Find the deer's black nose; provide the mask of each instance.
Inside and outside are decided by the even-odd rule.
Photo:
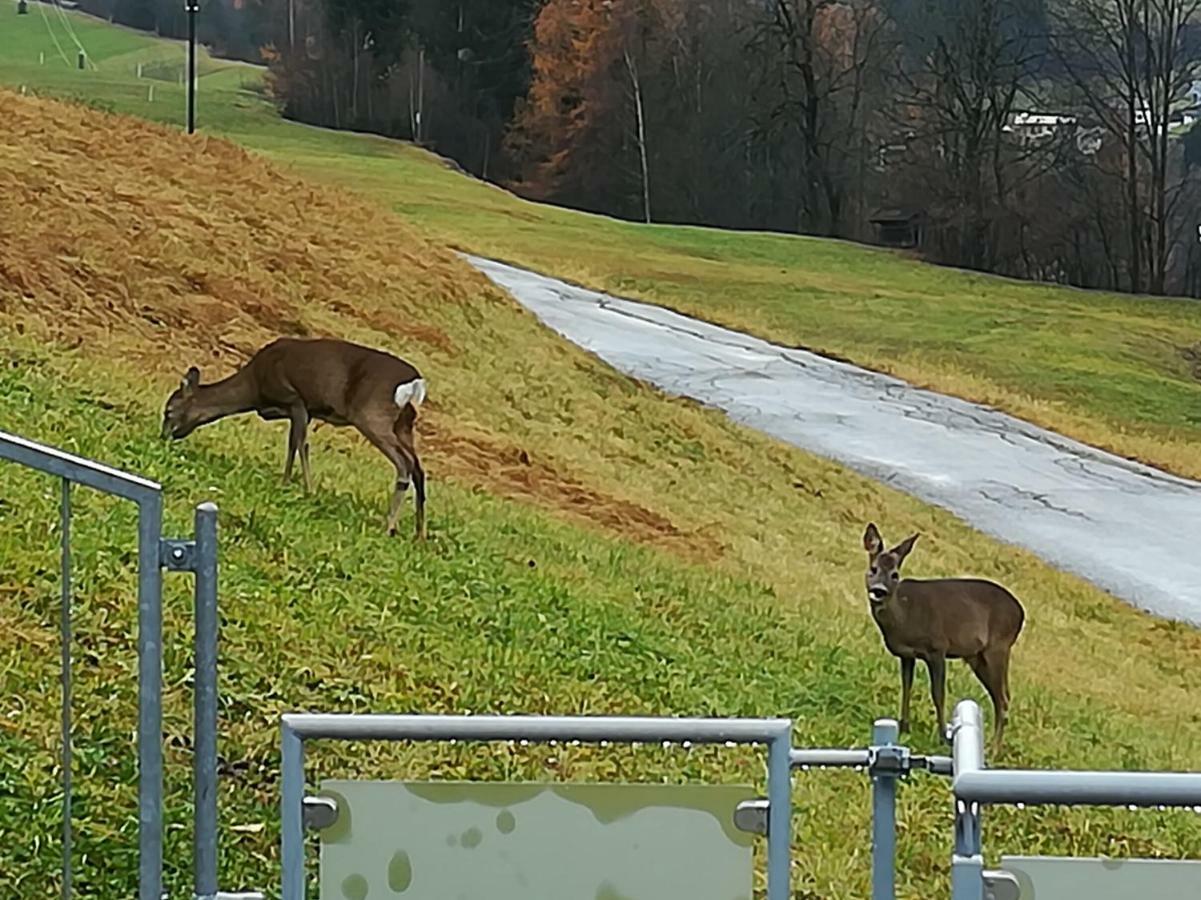
[[[886,587],[878,585],[873,585],[868,590],[869,597],[874,600],[882,600],[886,598],[888,594],[888,591]]]

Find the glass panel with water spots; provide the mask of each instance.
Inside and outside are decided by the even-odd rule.
[[[337,800],[338,820],[320,834],[320,895],[323,900],[672,900],[750,900],[752,882],[752,836],[735,828],[733,818],[737,803],[755,796],[750,787],[721,785],[543,784],[444,782],[415,782],[323,781],[320,792]]]

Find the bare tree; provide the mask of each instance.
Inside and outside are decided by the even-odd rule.
[[[762,61],[759,97],[767,99],[764,130],[796,138],[801,151],[800,224],[804,230],[822,234],[845,234],[848,193],[857,170],[856,153],[864,152],[865,111],[863,101],[874,73],[879,71],[888,55],[889,22],[868,0],[771,0],[755,29],[748,50]]]
[[[1047,145],[1021,146],[1010,140],[1008,127],[1020,101],[1034,102],[1033,84],[1042,56],[1038,10],[1028,0],[949,0],[924,8],[924,28],[910,22],[911,48],[899,70],[900,96],[898,126],[914,136],[917,147],[910,164],[927,168],[926,195],[935,197],[951,230],[952,245],[944,248],[950,262],[975,268],[994,268],[1001,254],[992,223],[1003,219],[1008,199],[1022,181],[1035,177],[1050,149]]]
[[[1175,106],[1179,105],[1201,68],[1201,59],[1186,46],[1187,37],[1201,26],[1201,0],[1066,0],[1056,17],[1053,44],[1059,62],[1070,79],[1077,100],[1088,109],[1123,150],[1128,286],[1133,292],[1163,293],[1176,241],[1174,223],[1184,188],[1183,167],[1176,163],[1177,152],[1170,134]]]
[[[642,209],[644,221],[649,224],[652,220],[651,215],[649,175],[643,96],[637,63],[627,47],[623,53],[623,59],[629,78],[635,112],[636,138],[639,155],[642,196]]]

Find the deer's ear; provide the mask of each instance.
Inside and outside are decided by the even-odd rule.
[[[200,379],[200,372],[197,367],[193,366],[188,369],[183,380],[181,387],[186,391],[194,390],[199,385]]]
[[[897,557],[898,565],[909,555],[920,535],[915,533],[895,547],[891,552]]]
[[[866,529],[863,539],[863,545],[865,550],[873,556],[879,553],[883,547],[883,541],[880,533],[877,527],[874,523],[869,523]]]

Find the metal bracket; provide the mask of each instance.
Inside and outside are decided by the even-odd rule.
[[[869,748],[869,756],[868,769],[872,775],[882,775],[896,777],[903,777],[909,773],[911,766],[911,758],[908,748],[901,746],[889,745]]]
[[[938,755],[929,756],[913,754],[910,760],[911,769],[923,769],[932,774],[948,776],[953,776],[953,761],[950,757]]]
[[[769,811],[769,800],[765,798],[756,798],[751,800],[742,801],[736,806],[733,817],[735,827],[741,831],[766,837],[768,833]]]
[[[1004,870],[985,870],[982,874],[984,893],[984,900],[1021,900],[1021,890],[1020,883],[1014,874]]]
[[[305,827],[311,830],[323,830],[335,824],[338,818],[339,812],[336,799],[326,796],[307,796],[303,798],[303,822]]]
[[[195,542],[190,540],[162,539],[160,543],[160,565],[169,571],[195,571]]]

